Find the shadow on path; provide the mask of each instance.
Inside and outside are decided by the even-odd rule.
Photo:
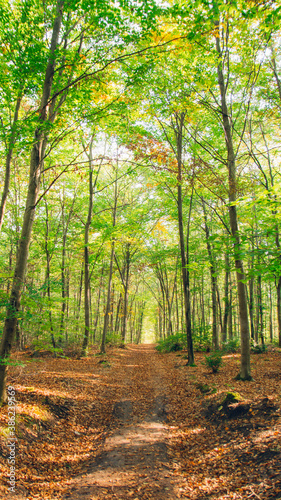
[[[132,383],[131,389],[127,388],[128,398],[124,398],[115,404],[113,410],[113,416],[118,429],[112,434],[106,438],[102,452],[96,459],[94,464],[90,466],[86,475],[73,480],[71,490],[64,496],[64,500],[107,500],[116,499],[123,500],[127,499],[138,500],[152,499],[157,500],[172,500],[176,498],[171,484],[166,444],[167,436],[165,397],[163,393],[163,388],[159,382],[161,375],[155,368],[148,367],[147,374],[150,383],[154,388],[155,395],[152,406],[145,418],[137,424],[133,423],[134,404],[130,398],[130,390],[135,390]],[[141,362],[149,363],[149,349],[142,349]]]

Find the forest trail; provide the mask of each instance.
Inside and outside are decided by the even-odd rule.
[[[132,499],[164,499],[171,500],[177,497],[172,484],[167,451],[168,429],[166,424],[167,416],[167,373],[165,369],[165,359],[155,356],[155,351],[151,345],[144,345],[127,348],[124,352],[122,358],[122,369],[123,393],[121,399],[113,405],[113,423],[114,431],[110,432],[99,455],[83,477],[75,479],[69,491],[63,498],[71,500],[87,499],[91,500]]]
[[[125,349],[108,345],[106,355],[99,355],[97,345],[87,357],[58,358],[48,357],[34,358],[31,353],[16,352],[13,360],[24,362],[24,367],[19,365],[11,367],[8,383],[15,388],[17,407],[16,494],[7,493],[8,461],[9,453],[5,436],[9,418],[7,406],[0,410],[0,500],[161,500],[249,500],[257,497],[263,500],[281,500],[281,436],[280,381],[281,358],[279,350],[252,356],[253,382],[245,383],[235,379],[239,362],[239,353],[226,353],[223,357],[224,363],[220,371],[214,375],[206,366],[204,353],[196,353],[196,365],[187,367],[186,352],[162,354],[156,351],[152,345],[128,345]],[[239,402],[223,408],[224,398],[229,391],[240,394]]]

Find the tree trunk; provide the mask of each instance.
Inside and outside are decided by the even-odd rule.
[[[209,259],[210,265],[211,288],[212,306],[212,346],[214,350],[219,350],[219,344],[217,322],[217,296],[216,298],[217,286],[216,272],[215,265],[211,245],[209,240],[210,236],[209,228],[207,223],[207,219],[205,203],[202,197],[202,203],[204,218],[204,226],[206,237],[206,242]]]
[[[87,220],[85,225],[84,240],[84,317],[85,325],[83,342],[82,347],[82,356],[85,356],[87,352],[89,340],[91,307],[90,306],[90,280],[89,257],[89,233],[92,220],[93,202],[95,188],[97,183],[101,166],[101,162],[100,164],[94,182],[93,181],[93,147],[94,135],[92,135],[89,145],[89,153],[88,157],[89,163],[89,196],[88,213]],[[84,145],[84,150],[86,154],[86,148]]]
[[[49,61],[46,70],[39,113],[39,124],[35,131],[33,147],[31,151],[29,181],[23,222],[18,249],[14,274],[10,297],[6,315],[0,349],[0,401],[6,401],[7,397],[5,386],[7,373],[7,363],[11,350],[15,334],[18,314],[20,308],[22,287],[24,283],[33,224],[40,186],[40,181],[47,138],[46,136],[45,125],[48,119],[48,105],[50,97],[56,61],[55,52],[57,48],[62,19],[62,9],[63,1],[57,2],[57,10],[54,22],[51,41]]]
[[[106,352],[105,345],[106,341],[106,337],[108,329],[109,321],[109,316],[111,304],[111,287],[112,283],[113,263],[114,259],[115,243],[113,239],[111,249],[110,263],[109,272],[108,282],[107,293],[106,309],[105,310],[104,323],[100,353],[102,354]]]
[[[224,297],[224,304],[225,302],[223,319],[222,336],[222,342],[226,342],[227,340],[227,329],[229,310],[229,278],[230,274],[229,265],[229,256],[227,251],[226,250],[225,257],[225,276]]]
[[[231,273],[230,271],[229,280],[229,323],[228,327],[229,331],[229,338],[230,340],[233,339],[233,299],[232,284]]]
[[[88,347],[90,327],[90,284],[89,261],[89,231],[91,223],[92,217],[93,195],[93,178],[92,163],[90,160],[89,165],[89,197],[88,214],[87,221],[85,226],[84,241],[84,317],[85,325],[83,342],[82,347],[82,356],[86,355]]]
[[[5,167],[5,171],[4,186],[2,194],[1,202],[0,207],[0,231],[1,231],[3,223],[6,203],[9,191],[10,180],[11,172],[11,164],[16,137],[15,127],[18,120],[19,111],[23,95],[22,90],[21,90],[16,102],[16,106],[13,120],[10,139],[6,158]]]
[[[109,321],[109,316],[111,304],[111,288],[112,282],[113,266],[115,250],[115,242],[114,238],[112,239],[111,248],[110,262],[109,271],[106,306],[104,318],[104,322],[102,338],[101,344],[100,353],[105,353],[106,349],[105,350],[106,337],[108,329]],[[113,222],[112,226],[114,230],[116,225],[117,205],[118,196],[117,185],[117,169],[116,172],[114,192],[114,197],[113,218]]]
[[[281,275],[278,280],[277,287],[277,313],[278,327],[279,347],[281,347]]]
[[[94,342],[96,341],[97,325],[98,327],[99,313],[100,305],[101,291],[103,284],[103,278],[104,266],[102,266],[102,268],[99,286],[97,303],[95,321],[94,320],[93,333],[93,338]]]
[[[185,250],[185,244],[183,224],[183,211],[182,188],[182,135],[185,116],[185,113],[181,113],[180,116],[176,116],[176,126],[174,127],[177,143],[177,164],[178,168],[177,185],[177,197],[178,219],[178,223],[179,233],[182,274],[185,320],[187,341],[188,359],[188,365],[194,365],[194,360],[193,343],[192,339],[191,320],[190,288],[189,277],[189,267],[188,269],[189,261],[189,230],[187,233],[186,243],[187,245]]]
[[[226,97],[227,89],[225,85],[223,70],[223,56],[220,44],[220,24],[217,20],[215,23],[217,29],[216,44],[216,48],[219,58],[219,62],[217,67],[218,81],[220,91],[221,103],[221,108],[225,142],[227,151],[227,160],[229,187],[229,215],[231,231],[234,243],[234,256],[237,280],[240,325],[241,343],[241,359],[240,372],[238,376],[241,380],[251,380],[250,357],[250,341],[248,317],[245,278],[242,260],[240,256],[241,248],[238,226],[238,222],[236,206],[236,195],[237,191],[236,182],[236,161],[232,138],[232,134],[230,118],[230,114],[228,109]]]
[[[46,276],[45,280],[47,287],[48,306],[49,318],[51,335],[51,341],[53,348],[56,348],[53,325],[52,317],[51,304],[51,298],[50,275],[50,269],[51,257],[49,249],[49,218],[48,207],[47,202],[45,202],[46,214],[46,225],[45,242],[46,264]]]
[[[263,313],[262,294],[262,285],[261,274],[259,274],[258,277],[258,299],[259,307],[260,327],[259,332],[261,339],[262,344],[263,348],[265,346],[264,335],[264,320]]]
[[[272,296],[272,292],[271,283],[269,283],[269,291],[270,305],[269,316],[269,320],[270,338],[270,343],[273,343],[273,311]]]
[[[62,226],[63,230],[62,249],[61,274],[61,285],[62,283],[61,294],[62,301],[61,304],[61,317],[59,335],[59,345],[62,345],[63,337],[64,332],[65,334],[65,319],[67,307],[67,299],[68,295],[67,288],[67,279],[66,256],[66,246],[67,242],[68,230],[72,215],[76,198],[76,193],[75,193],[69,212],[66,222],[65,219],[65,202],[63,198],[62,203]]]

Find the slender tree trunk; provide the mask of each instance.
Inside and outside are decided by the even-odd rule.
[[[193,290],[192,307],[192,330],[195,331],[196,325],[195,315],[196,309],[196,279],[197,277],[195,271],[194,273],[193,286]]]
[[[175,288],[175,297],[176,313],[176,332],[179,332],[179,309],[178,292],[178,288],[177,283],[176,281]]]
[[[83,282],[84,268],[84,262],[82,262],[82,266],[80,274],[79,287],[77,301],[77,316],[76,314],[77,328],[78,328],[79,321],[80,317],[81,304],[82,298]]]
[[[45,242],[46,264],[46,279],[45,279],[47,287],[48,306],[49,318],[51,335],[51,342],[53,346],[53,348],[56,348],[56,344],[54,334],[51,306],[51,298],[50,275],[50,269],[51,257],[49,249],[49,215],[47,202],[45,202],[46,214],[46,227]]]
[[[219,344],[217,322],[217,299],[216,295],[217,287],[216,271],[215,266],[211,245],[209,240],[210,236],[209,227],[207,223],[207,219],[205,203],[202,197],[202,203],[204,218],[204,226],[206,237],[206,242],[209,259],[210,265],[211,288],[212,306],[212,345],[213,349],[218,350],[219,348]]]
[[[100,303],[101,295],[101,291],[103,284],[103,279],[104,265],[102,268],[99,286],[97,303],[95,321],[94,320],[93,333],[93,340],[95,343],[96,339],[97,329],[99,317]]]
[[[236,205],[236,194],[237,190],[236,183],[236,161],[232,138],[232,134],[230,118],[230,114],[228,109],[226,97],[227,91],[225,84],[223,70],[223,56],[220,43],[220,23],[216,22],[217,35],[216,40],[216,48],[219,58],[219,63],[217,67],[218,81],[220,91],[221,103],[221,108],[225,142],[227,151],[227,161],[229,185],[229,215],[231,231],[234,242],[234,256],[237,280],[241,341],[241,359],[240,372],[238,376],[241,380],[251,380],[250,355],[250,341],[248,317],[245,278],[242,260],[240,256],[241,252],[241,247],[238,226],[238,221]]]
[[[59,341],[59,345],[62,345],[62,341],[64,329],[65,317],[66,303],[65,299],[66,291],[65,268],[66,256],[66,247],[67,233],[64,226],[64,206],[62,210],[63,226],[63,235],[62,248],[62,252],[61,259],[62,257],[61,266],[61,300],[62,298],[61,307],[61,315],[60,328]]]
[[[189,277],[189,267],[188,269],[189,261],[189,230],[187,231],[186,244],[186,250],[185,247],[185,242],[183,224],[183,208],[182,185],[182,150],[183,128],[185,117],[185,113],[181,113],[180,116],[176,116],[176,126],[174,127],[177,143],[177,163],[178,167],[177,186],[177,198],[178,218],[178,222],[180,246],[183,290],[186,331],[187,339],[188,361],[187,365],[194,365],[194,360],[193,343],[192,339],[191,320],[190,288]]]
[[[111,248],[110,262],[109,269],[109,273],[107,291],[106,307],[105,309],[104,322],[101,345],[100,353],[105,353],[106,349],[105,348],[107,331],[108,331],[109,320],[109,316],[111,304],[111,291],[112,281],[113,267],[115,248],[115,242],[114,238],[112,239]],[[116,225],[117,207],[118,194],[117,187],[117,168],[116,173],[114,189],[114,196],[113,219],[113,225],[112,223],[113,229]]]
[[[104,323],[102,339],[100,351],[101,355],[102,354],[106,352],[105,346],[107,333],[109,324],[109,316],[111,304],[111,287],[112,283],[113,265],[114,258],[115,244],[114,239],[112,242],[110,260],[109,275],[108,279],[107,296],[105,314],[104,319]]]
[[[21,90],[16,102],[15,112],[12,125],[11,136],[9,142],[8,150],[6,158],[5,167],[5,171],[4,184],[1,201],[0,208],[0,231],[1,231],[3,223],[6,203],[9,191],[11,172],[11,165],[13,153],[14,148],[16,140],[16,132],[15,128],[18,120],[19,112],[20,107],[23,95],[22,90]]]
[[[90,160],[89,165],[89,197],[88,216],[87,221],[85,226],[84,239],[84,315],[85,325],[83,342],[82,347],[82,356],[86,355],[88,347],[90,326],[90,284],[89,261],[89,231],[91,223],[92,217],[93,195],[93,178],[92,163]]]
[[[5,388],[7,371],[7,364],[15,334],[18,314],[20,308],[22,287],[24,283],[33,224],[34,220],[36,203],[37,203],[40,185],[41,172],[43,167],[44,152],[46,145],[46,134],[44,126],[48,119],[47,107],[50,98],[56,60],[55,56],[55,52],[57,48],[62,19],[62,11],[63,1],[57,2],[57,11],[52,33],[49,62],[46,69],[45,78],[42,97],[40,105],[39,123],[35,132],[34,141],[31,153],[30,165],[29,182],[24,215],[15,268],[12,287],[7,311],[0,348],[0,401],[6,401],[7,397]]]
[[[205,298],[204,289],[205,291],[204,282],[204,277],[202,273],[202,283],[200,295],[201,299],[201,303],[202,319],[202,330],[205,334],[206,321],[205,320]]]
[[[84,240],[84,319],[85,323],[84,336],[82,346],[82,356],[85,356],[87,352],[89,340],[91,309],[90,286],[89,252],[89,233],[92,220],[93,202],[95,188],[97,183],[101,166],[101,162],[100,164],[94,182],[93,181],[93,147],[94,135],[92,135],[89,146],[89,153],[88,157],[89,163],[89,199],[87,220],[85,225]],[[85,154],[86,152],[86,147],[84,146]]]
[[[255,337],[254,317],[254,279],[252,276],[249,282],[249,310],[250,320],[251,334],[251,338],[254,339]]]
[[[122,293],[120,293],[119,298],[117,303],[116,312],[115,324],[114,331],[117,336],[119,331],[120,319],[121,315],[120,313],[122,306],[122,299],[123,301]]]
[[[62,345],[63,337],[65,330],[65,320],[67,309],[67,298],[68,294],[67,289],[67,272],[66,261],[67,263],[66,254],[66,250],[68,231],[73,211],[76,198],[76,194],[74,195],[67,219],[65,221],[65,202],[63,196],[62,205],[62,226],[63,230],[62,247],[61,275],[61,296],[62,300],[61,305],[61,315],[59,335],[59,345]]]
[[[225,274],[224,295],[224,304],[225,302],[224,309],[223,321],[222,334],[222,342],[226,342],[227,340],[227,329],[229,310],[229,278],[230,274],[229,265],[229,256],[227,251],[226,250],[225,257]]]
[[[125,255],[124,282],[124,299],[123,303],[124,307],[123,309],[122,328],[121,337],[122,343],[125,343],[126,333],[127,322],[128,310],[128,303],[129,285],[130,263],[131,263],[130,244],[131,243],[128,243],[126,249]]]
[[[259,274],[258,277],[258,299],[259,307],[260,327],[259,331],[261,339],[261,341],[264,348],[265,343],[264,340],[264,320],[263,313],[262,294],[262,283],[261,274]]]
[[[233,339],[233,300],[232,283],[231,274],[230,272],[229,281],[229,327],[228,325],[229,332],[229,338],[230,340]]]
[[[273,343],[273,309],[272,296],[272,292],[271,283],[269,283],[269,293],[270,305],[269,316],[269,320],[270,338],[270,343]]]

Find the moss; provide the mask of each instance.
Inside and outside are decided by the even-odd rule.
[[[242,396],[238,393],[234,392],[227,392],[227,394],[226,394],[221,402],[222,407],[226,407],[231,404],[236,403],[237,403],[242,400]]]
[[[197,385],[196,383],[196,388],[199,389],[202,394],[206,394],[211,392],[212,389],[206,384],[202,383],[198,383]]]

